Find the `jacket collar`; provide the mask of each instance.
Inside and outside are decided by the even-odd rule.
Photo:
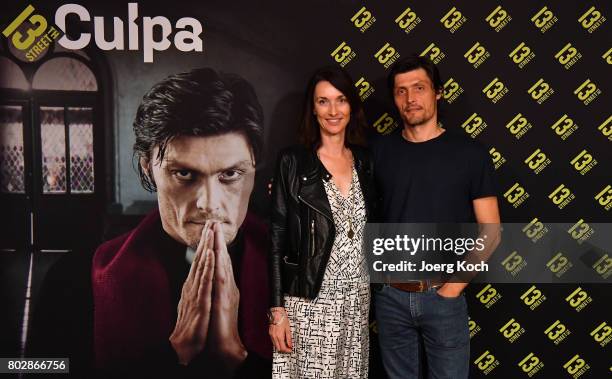
[[[298,194],[299,198],[316,211],[322,214],[333,222],[333,216],[329,202],[321,179],[327,180],[331,180],[331,174],[325,168],[317,156],[315,149],[304,149],[300,158],[297,172],[298,176],[299,186]]]
[[[304,163],[299,165],[297,170],[298,178],[300,185],[298,194],[305,203],[333,221],[333,216],[329,202],[323,185],[321,179],[328,181],[332,179],[332,175],[328,171],[319,159],[316,153],[315,147],[303,150],[300,161]],[[363,157],[362,150],[356,146],[349,145],[353,155],[355,166],[363,192],[365,186],[364,169],[368,170],[363,161]]]
[[[301,177],[313,178],[317,175],[317,179],[322,178],[327,181],[331,179],[332,175],[327,170],[318,157],[316,153],[316,147],[312,147],[311,149],[304,149],[302,152],[302,157],[300,157],[303,164],[298,167],[298,175]],[[353,155],[356,171],[359,173],[364,170],[368,171],[368,169],[364,163],[363,151],[359,146],[350,145],[348,146]]]

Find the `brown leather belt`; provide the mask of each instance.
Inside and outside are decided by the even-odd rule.
[[[429,281],[431,280],[421,280],[417,281],[413,281],[402,283],[389,283],[390,286],[403,291],[410,292],[424,292],[429,290],[429,289],[441,287],[444,283]]]

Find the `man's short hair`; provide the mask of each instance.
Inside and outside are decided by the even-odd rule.
[[[396,75],[415,70],[421,68],[425,70],[433,85],[435,92],[438,93],[443,90],[443,84],[437,67],[429,58],[413,53],[397,61],[391,68],[387,78],[387,83],[389,90],[393,97],[393,93]]]
[[[243,78],[235,74],[219,73],[208,67],[170,76],[153,86],[145,95],[137,111],[133,126],[136,139],[133,149],[138,162],[143,158],[147,161],[151,161],[154,148],[158,146],[159,150],[155,159],[162,162],[167,145],[175,138],[182,136],[215,136],[235,132],[243,133],[249,144],[256,162],[259,162],[263,146],[263,111],[252,86]],[[150,172],[144,172],[140,164],[137,164],[142,187],[151,192],[156,191],[156,186]]]

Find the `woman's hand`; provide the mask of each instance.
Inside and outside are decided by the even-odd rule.
[[[273,323],[270,323],[269,328],[269,334],[276,350],[282,353],[291,353],[292,347],[291,331],[289,322],[286,311],[283,307],[275,307],[270,310],[273,316]]]

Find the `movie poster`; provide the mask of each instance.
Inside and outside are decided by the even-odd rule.
[[[54,367],[82,378],[127,371],[143,373],[178,373],[177,355],[168,340],[177,320],[177,306],[191,253],[160,231],[160,225],[170,225],[192,207],[206,207],[167,189],[162,179],[147,182],[147,175],[157,169],[140,158],[157,131],[147,132],[146,114],[188,126],[195,117],[244,117],[252,129],[217,134],[201,144],[166,150],[177,161],[188,161],[210,175],[208,200],[218,204],[209,214],[226,225],[213,239],[224,242],[225,265],[234,284],[224,295],[228,302],[209,300],[210,328],[198,339],[201,352],[186,372],[203,377],[271,377],[272,346],[268,336],[269,278],[267,272],[270,201],[268,190],[279,151],[296,143],[307,80],[318,66],[342,66],[351,76],[367,117],[370,139],[394,133],[403,127],[387,86],[387,75],[394,62],[413,53],[430,58],[440,69],[445,88],[439,101],[440,127],[463,134],[485,145],[495,168],[502,221],[519,224],[534,246],[545,236],[547,223],[568,224],[567,233],[581,243],[609,231],[612,202],[611,158],[612,120],[608,99],[612,58],[610,23],[612,8],[607,1],[548,3],[541,2],[391,1],[187,1],[159,2],[27,1],[11,0],[4,4],[0,21],[0,202],[3,215],[0,251],[0,359],[15,360],[30,358],[70,358],[69,367]],[[547,282],[516,280],[519,264],[507,265],[510,280],[474,283],[466,290],[470,319],[470,377],[603,378],[612,369],[607,345],[612,338],[609,307],[612,245],[577,256],[561,252],[540,268],[521,259],[521,251],[498,251],[530,269],[547,270],[556,278],[582,265],[598,280]],[[377,326],[371,311],[369,378],[387,378],[378,353]],[[144,257],[134,260],[141,250],[165,252],[178,249],[182,262],[164,274],[171,264]],[[236,109],[226,109],[220,83],[235,89]],[[9,370],[7,365],[0,373],[20,377],[39,375],[33,367]],[[105,261],[103,252],[120,249],[104,241],[120,241],[124,254]],[[176,233],[198,246],[199,235],[177,226]],[[244,353],[236,364],[230,350],[237,343]],[[208,90],[191,88],[195,77],[209,84]],[[183,166],[173,171],[173,178],[187,175]],[[213,324],[229,317],[231,326]],[[205,219],[190,219],[191,224],[205,224]],[[122,277],[126,287],[110,278]]]

